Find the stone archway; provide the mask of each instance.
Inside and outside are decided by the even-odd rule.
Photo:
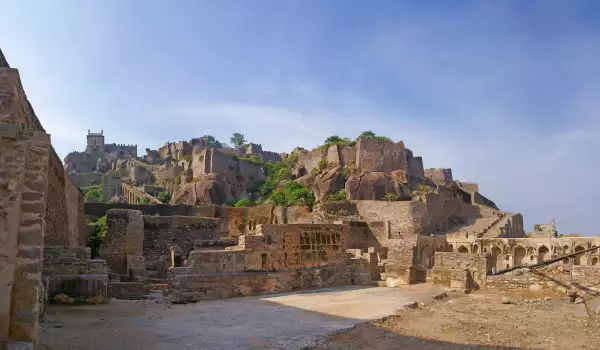
[[[595,266],[598,265],[599,259],[597,257],[593,257],[591,261],[591,265]]]
[[[468,248],[465,248],[467,247],[461,245],[458,249],[458,253],[466,253],[470,252],[468,250]]]
[[[526,263],[526,256],[527,254],[526,249],[521,246],[517,246],[519,247],[516,247],[513,253],[513,266],[516,266],[521,265]]]
[[[541,246],[538,251],[538,262],[542,262],[550,259],[551,257],[550,250],[545,246]]]
[[[574,265],[582,265],[587,259],[583,256],[585,255],[581,254],[574,257]],[[581,246],[577,246],[574,250],[575,253],[584,251],[585,249],[585,248]]]
[[[453,246],[451,243],[448,247],[448,252],[453,252]]]
[[[493,247],[491,251],[492,255],[492,261],[496,262],[495,263],[496,270],[501,270],[503,267],[503,261],[502,257],[503,257],[502,251],[501,249],[497,247]]]
[[[474,244],[472,248],[472,252],[474,253],[478,253],[479,248],[477,244]]]

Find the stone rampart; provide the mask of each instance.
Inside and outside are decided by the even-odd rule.
[[[412,152],[405,148],[403,142],[394,143],[393,141],[371,137],[360,136],[357,142],[357,150],[356,163],[357,169],[372,172],[391,172],[395,170],[403,170],[408,171],[408,155],[412,156]]]

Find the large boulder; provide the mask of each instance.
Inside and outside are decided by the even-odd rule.
[[[231,173],[211,173],[204,176],[196,182],[186,183],[177,187],[172,195],[171,204],[180,204],[195,205],[203,203],[224,204],[230,203],[236,201],[242,197],[246,190],[246,182],[241,182]]]
[[[390,173],[382,172],[369,172],[358,175],[351,175],[346,183],[347,198],[350,200],[384,200],[387,193],[396,195],[398,199],[405,200],[411,199],[410,190],[407,185],[401,183],[399,176],[395,176]]]
[[[312,187],[313,192],[316,200],[321,201],[327,198],[328,196],[337,192],[345,187],[345,180],[344,175],[342,172],[342,168],[338,166],[333,168],[327,169],[322,172],[315,177]]]

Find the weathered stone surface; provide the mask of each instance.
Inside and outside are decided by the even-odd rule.
[[[312,189],[315,196],[316,200],[321,201],[325,199],[330,195],[335,193],[344,188],[345,184],[345,180],[341,167],[335,167],[326,170],[319,174],[315,177],[314,182]]]
[[[399,199],[410,200],[410,191],[407,186],[399,182],[397,178],[386,172],[371,172],[358,175],[350,176],[346,184],[347,198],[351,200],[383,200],[386,194],[395,195]]]

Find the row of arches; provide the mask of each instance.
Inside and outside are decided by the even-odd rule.
[[[510,251],[510,247],[504,247],[504,250],[494,244],[489,250],[492,259],[495,263],[496,269],[501,269],[513,266],[538,263],[549,260],[554,256],[585,251],[586,247],[578,245],[571,249],[566,245],[561,247],[557,246],[550,248],[546,245],[542,245],[538,247],[525,247],[519,244]],[[595,266],[600,264],[600,257],[587,254],[582,254],[574,257],[573,265],[590,265]],[[458,244],[457,252],[462,253],[479,253],[479,248],[478,244],[469,244]],[[454,247],[451,243],[448,250],[451,252],[454,251]],[[484,247],[483,252],[488,253],[488,247]],[[565,259],[568,264],[569,259]]]

